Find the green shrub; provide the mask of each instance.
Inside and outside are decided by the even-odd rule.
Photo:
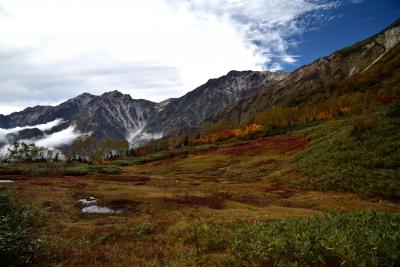
[[[388,113],[389,116],[394,117],[400,117],[400,97],[399,97],[396,102],[392,104]]]
[[[235,225],[232,246],[232,252],[239,262],[244,265],[279,266],[400,266],[400,214],[378,213],[367,210],[356,214],[335,213],[307,220],[296,220],[288,221],[282,220],[270,223],[260,222],[249,224],[240,221]]]
[[[232,235],[229,229],[222,227],[217,224],[208,224],[201,222],[195,219],[193,222],[183,229],[183,234],[185,243],[191,244],[196,251],[196,254],[207,252],[223,252],[227,250],[231,241],[230,239]]]
[[[0,166],[0,175],[19,175],[23,174],[23,169],[21,167],[11,164],[4,164]]]
[[[373,127],[373,121],[371,117],[363,116],[364,117],[359,117],[353,121],[353,127],[350,133],[351,133],[352,136],[361,141],[367,138],[370,132]]]
[[[133,164],[143,164],[148,162],[160,160],[169,157],[169,153],[166,151],[162,151],[164,152],[159,152],[151,154],[145,156],[135,157],[132,161]]]
[[[153,224],[149,222],[143,222],[134,227],[134,231],[137,236],[137,237],[141,237],[149,235],[154,233],[155,232],[155,228],[154,224]]]
[[[87,166],[82,166],[78,165],[80,166],[74,166],[66,167],[64,171],[64,175],[71,176],[84,176],[89,174],[90,172],[89,167]]]
[[[118,166],[127,166],[131,165],[131,162],[127,160],[114,160],[112,163]]]
[[[35,212],[29,209],[18,202],[15,199],[9,192],[3,189],[4,190],[0,190],[0,266],[30,266],[44,260],[47,256],[45,243],[35,237],[33,228]]]
[[[107,174],[117,174],[121,173],[122,170],[117,166],[106,166],[108,167],[104,167],[99,170],[100,173]]]

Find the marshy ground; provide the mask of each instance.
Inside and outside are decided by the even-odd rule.
[[[1,184],[15,189],[17,198],[33,206],[41,208],[44,220],[39,229],[39,236],[43,239],[49,240],[57,253],[55,263],[62,266],[185,266],[205,265],[229,266],[238,262],[235,257],[226,245],[222,246],[216,241],[199,242],[201,231],[196,228],[196,224],[217,226],[223,229],[230,229],[239,221],[250,223],[257,221],[269,222],[278,219],[308,218],[339,210],[351,213],[368,209],[393,213],[400,212],[400,204],[378,198],[365,197],[358,194],[310,190],[296,186],[296,182],[308,179],[292,167],[295,155],[314,141],[310,139],[289,134],[268,137],[202,152],[142,164],[122,167],[122,173],[113,175],[102,174],[74,177],[70,176],[52,177],[3,176],[16,182]],[[85,213],[81,210],[93,203],[98,206],[119,212],[101,213]],[[83,204],[82,199],[95,202]]]

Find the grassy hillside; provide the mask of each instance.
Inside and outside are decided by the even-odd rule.
[[[382,214],[369,211],[365,211],[352,215],[340,213],[335,213],[309,220],[279,221],[272,223],[265,223],[259,222],[254,224],[238,223],[235,229],[232,245],[235,258],[244,265],[255,263],[260,266],[396,266],[400,264],[399,252],[400,248],[400,216],[396,214]]]
[[[386,108],[378,107],[379,111],[373,111],[360,115],[329,122],[295,132],[296,135],[312,139],[312,144],[296,155],[294,166],[309,178],[302,183],[304,187],[323,190],[354,192],[366,195],[370,195],[400,200],[400,116],[393,113]]]

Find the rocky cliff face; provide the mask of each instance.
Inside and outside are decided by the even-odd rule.
[[[264,87],[282,80],[288,75],[280,71],[275,73],[266,71],[265,72],[243,71],[231,71],[226,75],[217,79],[212,79],[203,85],[192,91],[180,98],[172,100],[159,111],[155,115],[149,122],[145,128],[145,132],[158,133],[165,135],[177,134],[184,132],[196,131],[196,127],[199,127],[200,122],[220,109],[238,101],[242,99],[256,94]]]
[[[40,117],[46,114],[51,108],[50,106],[37,106],[33,107],[30,107],[20,112],[16,112],[6,116],[1,115],[0,118],[0,128],[12,128],[20,126],[35,125],[39,117]]]
[[[396,22],[380,33],[374,36],[347,48],[338,51],[327,57],[321,58],[313,63],[300,68],[289,75],[286,79],[279,83],[270,96],[273,103],[277,103],[282,101],[286,101],[295,96],[307,96],[314,93],[313,88],[317,89],[319,85],[324,86],[332,82],[338,81],[350,76],[366,70],[381,59],[384,55],[400,42],[400,22]]]
[[[83,110],[75,117],[72,123],[76,124],[78,130],[85,132],[91,132],[98,139],[106,138],[117,139],[128,139],[131,134],[143,129],[147,122],[156,112],[156,103],[145,100],[134,100],[129,95],[125,95],[117,91],[112,91],[95,98],[87,104]]]
[[[87,93],[84,93],[61,104],[57,106],[40,106],[30,107],[20,112],[16,112],[11,114],[7,116],[0,115],[0,128],[12,128],[17,127],[30,126],[47,123],[47,122],[52,121],[59,118],[63,119],[67,121],[72,120],[75,116],[81,112],[81,111],[95,96],[91,95]]]

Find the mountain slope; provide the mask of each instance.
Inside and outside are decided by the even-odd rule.
[[[156,103],[145,100],[134,100],[129,95],[125,95],[117,91],[109,92],[95,98],[87,104],[83,110],[77,115],[73,122],[77,127],[77,129],[83,132],[91,132],[98,139],[106,138],[117,139],[128,139],[131,133],[141,130],[149,119],[155,112]]]
[[[281,72],[272,73],[267,71],[263,72],[245,71],[241,72],[237,71],[231,71],[228,74],[217,79],[212,79],[203,85],[192,91],[180,98],[171,101],[159,112],[151,120],[145,130],[148,132],[160,132],[164,135],[168,135],[177,134],[183,131],[187,133],[197,127],[204,119],[226,106],[242,99],[256,94],[264,87],[268,86],[284,79],[288,74]]]
[[[341,81],[358,73],[366,71],[376,64],[399,44],[400,40],[400,19],[381,32],[367,39],[352,46],[338,51],[327,57],[321,58],[310,64],[302,67],[289,74],[284,80],[272,86],[265,88],[260,94],[241,101],[221,110],[203,123],[203,129],[222,120],[226,120],[229,125],[237,126],[246,124],[252,121],[257,113],[264,111],[269,108],[280,105],[293,106],[299,105],[316,98],[328,98],[333,95],[334,85]]]
[[[73,119],[75,115],[79,113],[95,96],[87,93],[84,93],[76,97],[68,100],[56,106],[40,106],[30,107],[20,112],[16,112],[11,114],[7,116],[0,115],[0,128],[10,128],[26,126],[31,126],[35,125],[42,124],[52,121],[59,118],[67,121]]]
[[[126,139],[137,145],[142,144],[152,138],[189,131],[197,128],[204,119],[220,109],[239,100],[253,95],[259,92],[261,88],[280,81],[286,77],[286,73],[279,72],[275,73],[269,72],[243,71],[231,71],[230,73],[217,79],[211,79],[205,84],[179,98],[170,99],[157,103],[145,100],[136,100],[117,91],[109,92],[99,96],[94,96],[86,93],[65,102],[57,106],[39,106],[32,108],[28,108],[21,112],[14,113],[8,116],[0,116],[0,128],[13,128],[19,126],[32,126],[49,122],[59,118],[64,119],[63,123],[45,132],[49,134],[62,130],[70,126],[83,133],[91,133],[99,140],[104,138],[119,139]],[[40,138],[44,133],[32,130],[19,134],[13,134],[13,141],[21,136],[28,138]]]

